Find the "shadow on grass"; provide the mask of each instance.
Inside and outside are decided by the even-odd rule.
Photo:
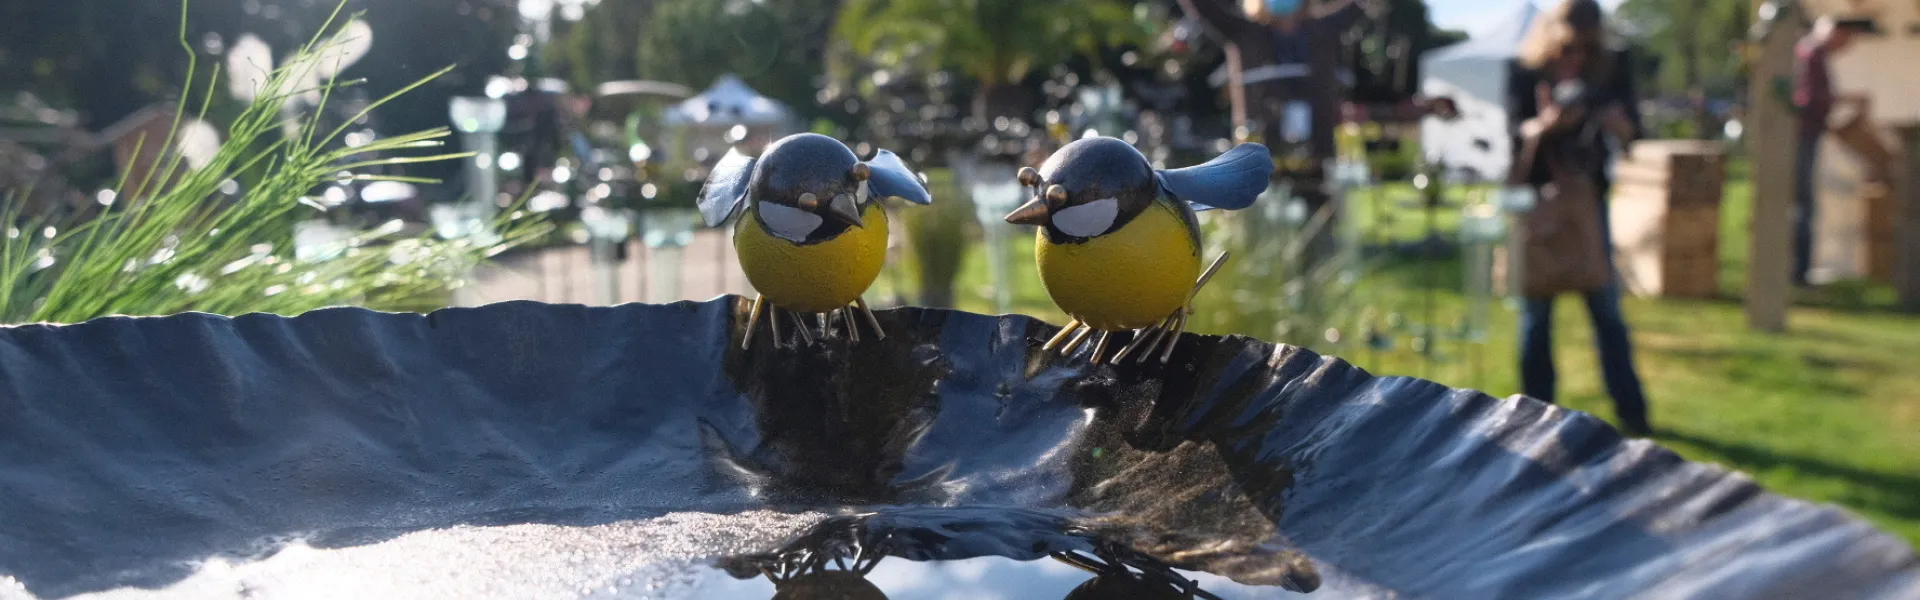
[[[1814,354],[1801,355],[1755,348],[1732,347],[1725,348],[1671,347],[1661,344],[1646,344],[1646,350],[1673,362],[1682,363],[1703,371],[1718,371],[1729,381],[1737,381],[1756,388],[1808,390],[1836,398],[1862,396],[1865,392],[1860,386],[1840,379],[1836,372],[1842,370],[1862,370],[1877,378],[1886,371],[1878,364]]]
[[[1369,279],[1378,282],[1390,282],[1396,287],[1412,290],[1431,290],[1457,294],[1461,293],[1465,272],[1465,268],[1457,247],[1452,245],[1415,243],[1400,247],[1371,247],[1366,250],[1365,258],[1370,268]]]
[[[1762,447],[1713,439],[1675,429],[1663,428],[1655,436],[1659,441],[1684,443],[1712,453],[1732,464],[1740,465],[1743,470],[1761,470],[1784,469],[1794,471],[1806,476],[1840,480],[1848,483],[1833,501],[1852,507],[1874,511],[1905,520],[1920,519],[1920,476],[1892,474],[1839,464],[1817,458],[1793,455]]]
[[[1791,305],[1795,308],[1812,308],[1852,315],[1920,316],[1920,307],[1903,306],[1898,301],[1895,290],[1888,284],[1863,281],[1844,281],[1817,287],[1796,289],[1792,292]],[[1722,289],[1713,299],[1684,300],[1689,301],[1737,307],[1743,306],[1745,301],[1743,289]]]

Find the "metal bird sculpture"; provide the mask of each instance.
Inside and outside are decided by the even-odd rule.
[[[818,316],[824,337],[836,322],[844,322],[849,340],[857,343],[861,339],[854,312],[856,308],[881,339],[886,335],[861,296],[876,279],[884,263],[889,233],[888,218],[879,200],[893,196],[923,206],[933,199],[919,178],[895,154],[881,149],[871,160],[861,161],[842,141],[808,132],[772,142],[757,159],[732,150],[714,167],[699,198],[699,207],[707,226],[719,226],[735,214],[745,212],[735,229],[734,242],[742,269],[759,294],[753,302],[742,347],[750,347],[759,320],[768,320],[775,348],[783,347],[782,325],[783,311],[801,340],[811,344],[815,339],[803,314]]]
[[[1223,253],[1201,274],[1201,237],[1195,211],[1248,208],[1265,189],[1275,166],[1266,147],[1245,143],[1205,164],[1177,170],[1156,170],[1135,147],[1112,137],[1091,137],[1069,143],[1047,159],[1038,170],[1024,167],[1019,174],[1020,183],[1033,191],[1033,199],[1005,217],[1010,224],[1038,226],[1036,256],[1041,277],[1049,296],[1074,319],[1043,347],[1070,355],[1097,331],[1100,335],[1091,360],[1099,364],[1116,332],[1134,330],[1133,339],[1112,358],[1115,364],[1133,355],[1143,362],[1158,351],[1161,362],[1169,361],[1177,338],[1185,331],[1195,295],[1228,258]]]

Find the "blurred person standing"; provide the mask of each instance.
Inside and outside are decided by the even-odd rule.
[[[1524,256],[1530,281],[1540,269],[1551,269],[1582,260],[1590,266],[1576,284],[1540,292],[1529,289],[1520,328],[1522,389],[1526,395],[1551,402],[1555,399],[1556,376],[1551,341],[1553,299],[1561,290],[1581,293],[1592,322],[1604,380],[1624,430],[1633,435],[1651,435],[1642,383],[1635,370],[1629,333],[1621,308],[1620,287],[1614,270],[1606,203],[1611,184],[1608,167],[1619,145],[1622,149],[1641,135],[1642,129],[1627,53],[1610,45],[1602,6],[1595,0],[1568,0],[1538,17],[1511,67],[1507,101],[1516,152],[1514,182],[1531,187],[1540,201],[1534,212],[1578,206],[1575,214],[1565,214],[1585,235],[1561,256]],[[1565,244],[1575,236],[1541,234],[1543,245]]]
[[[1275,180],[1286,181],[1309,215],[1335,210],[1328,184],[1328,168],[1336,156],[1336,131],[1347,84],[1341,80],[1343,37],[1365,19],[1383,16],[1388,7],[1384,0],[1178,0],[1185,14],[1205,24],[1224,47],[1227,60],[1227,86],[1234,126],[1268,147],[1276,163]],[[1314,265],[1332,255],[1336,242],[1329,226],[1308,240],[1303,260]]]
[[[1177,0],[1185,13],[1205,24],[1226,49],[1229,79],[1228,88],[1236,124],[1258,125],[1260,140],[1278,155],[1289,154],[1285,148],[1298,148],[1307,160],[1307,175],[1318,177],[1324,164],[1334,156],[1336,130],[1344,86],[1338,77],[1343,45],[1340,37],[1366,17],[1385,14],[1386,4],[1379,0]]]
[[[1799,122],[1799,142],[1795,169],[1794,226],[1792,278],[1795,285],[1806,286],[1811,266],[1816,200],[1818,149],[1829,124],[1833,109],[1837,103],[1861,104],[1865,99],[1855,96],[1840,97],[1835,95],[1830,69],[1830,57],[1850,46],[1853,34],[1870,31],[1872,21],[1856,20],[1840,21],[1831,16],[1823,16],[1817,20],[1812,30],[1795,45],[1795,79],[1792,99]]]

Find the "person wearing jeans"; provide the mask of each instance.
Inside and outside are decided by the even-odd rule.
[[[1839,99],[1833,90],[1829,61],[1831,56],[1847,48],[1854,33],[1871,32],[1874,26],[1870,20],[1837,20],[1830,16],[1822,16],[1810,33],[1795,45],[1795,81],[1792,101],[1799,121],[1799,139],[1795,169],[1793,253],[1792,277],[1796,285],[1807,286],[1812,260],[1816,202],[1818,151],[1833,109]],[[1843,99],[1849,102],[1860,102],[1856,97]]]
[[[1606,392],[1614,399],[1616,415],[1627,431],[1635,435],[1651,435],[1644,390],[1634,364],[1631,340],[1621,305],[1621,293],[1617,276],[1613,283],[1598,291],[1583,296],[1592,325]],[[1552,356],[1553,299],[1526,299],[1520,323],[1522,392],[1527,396],[1551,402],[1556,398],[1557,375]],[[1603,199],[1602,219],[1607,209]]]
[[[1818,154],[1822,138],[1821,133],[1801,131],[1796,157],[1794,201],[1792,212],[1793,226],[1792,282],[1798,286],[1808,286],[1811,268],[1816,204],[1816,186]]]
[[[1598,219],[1609,267],[1612,262],[1607,200],[1611,186],[1607,168],[1614,153],[1606,139],[1624,145],[1640,137],[1641,125],[1627,52],[1606,46],[1603,10],[1595,0],[1568,0],[1537,19],[1509,75],[1507,104],[1516,149],[1524,147],[1526,139],[1551,138],[1554,144],[1580,144],[1593,159],[1589,167],[1600,198]],[[1583,295],[1592,324],[1606,389],[1615,401],[1616,415],[1626,433],[1643,436],[1652,434],[1644,390],[1635,368],[1629,332],[1621,307],[1621,293],[1617,274],[1606,287]],[[1523,393],[1548,402],[1555,401],[1557,378],[1552,348],[1553,298],[1527,298],[1520,322],[1520,363]],[[1591,98],[1574,105],[1560,105],[1547,90],[1570,81],[1584,82]],[[1518,174],[1537,189],[1551,181],[1553,175],[1544,163],[1535,162],[1530,173]]]

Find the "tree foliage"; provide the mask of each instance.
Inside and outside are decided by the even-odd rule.
[[[1094,55],[1103,47],[1144,41],[1151,31],[1135,18],[1134,3],[1124,0],[1066,0],[1038,3],[1027,0],[847,0],[833,34],[840,46],[830,65],[841,78],[870,66],[885,68],[910,66],[922,71],[955,70],[979,82],[983,97],[1018,83],[1036,69],[1064,63],[1076,55]],[[987,111],[983,103],[976,103],[976,112],[1006,113],[1001,110]]]
[[[1465,40],[1467,36],[1461,32],[1437,29],[1431,22],[1430,11],[1425,0],[1389,0],[1381,18],[1362,27],[1352,35],[1348,56],[1357,76],[1351,96],[1361,102],[1390,102],[1417,94],[1421,77],[1419,59],[1425,52]]]
[[[639,39],[657,2],[653,0],[626,0],[622,1],[603,1],[587,9],[583,18],[576,22],[561,24],[547,56],[556,74],[570,81],[576,89],[588,89],[602,82],[630,79],[639,76],[638,56]]]
[[[721,75],[732,73],[763,94],[787,104],[805,118],[815,114],[817,81],[840,0],[791,0],[754,2],[747,0],[605,0],[587,10],[583,19],[569,25],[554,39],[553,64],[557,72],[583,90],[602,82],[637,78],[674,82],[701,90]]]
[[[1654,91],[1667,94],[1682,94],[1697,90],[1711,96],[1729,96],[1739,92],[1742,81],[1740,56],[1735,47],[1744,37],[1753,20],[1751,0],[1626,0],[1620,7],[1617,14],[1622,30],[1658,63],[1658,70],[1653,79]]]

